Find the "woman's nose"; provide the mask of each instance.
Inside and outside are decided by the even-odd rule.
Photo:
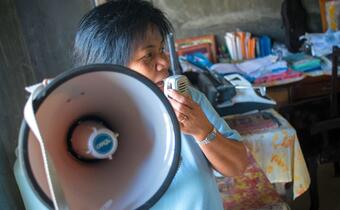
[[[156,66],[157,71],[159,71],[168,70],[169,68],[169,59],[168,55],[167,55],[163,53],[164,54],[160,55],[157,61]]]

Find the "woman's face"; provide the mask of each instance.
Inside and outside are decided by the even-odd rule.
[[[168,77],[169,61],[168,56],[164,52],[164,41],[161,36],[159,31],[153,27],[149,27],[146,33],[144,40],[136,44],[131,60],[127,67],[143,75],[154,82],[163,92],[164,85],[163,80]]]

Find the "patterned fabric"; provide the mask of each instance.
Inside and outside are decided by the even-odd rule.
[[[239,210],[247,210],[258,209],[268,210],[272,209],[279,210],[287,209],[287,205],[283,202],[278,194],[272,185],[266,177],[264,173],[258,165],[248,150],[248,160],[249,164],[245,171],[241,176],[231,177],[216,177],[218,185],[223,201],[223,205],[224,209]]]
[[[299,144],[295,129],[278,113],[275,110],[271,109],[265,111],[273,114],[281,124],[279,128],[268,130],[263,132],[250,134],[242,136],[243,142],[247,145],[256,161],[260,167],[265,173],[271,183],[282,183],[293,182],[293,197],[294,199],[299,196],[307,190],[310,184],[310,179],[306,164]],[[227,116],[231,118],[236,116]]]

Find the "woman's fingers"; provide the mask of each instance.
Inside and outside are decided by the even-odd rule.
[[[175,111],[176,116],[180,126],[181,130],[185,127],[186,121],[188,118],[187,116],[179,112]]]
[[[179,114],[176,114],[178,119],[181,123],[183,123],[189,119],[190,118],[186,115],[181,113],[177,113]]]
[[[181,103],[174,99],[170,98],[169,97],[169,101],[174,109],[176,111],[185,115],[186,114],[188,115],[192,110],[192,109],[185,105]]]
[[[191,109],[192,109],[195,107],[195,103],[192,100],[190,96],[184,95],[181,94],[174,90],[170,89],[169,91],[169,95],[171,99],[175,100],[179,103],[184,105]]]
[[[172,91],[169,95],[168,99],[172,106],[175,112],[181,128],[181,131],[187,134],[193,135],[194,136],[202,130],[207,129],[205,128],[209,126],[209,122],[204,113],[196,102],[193,101],[190,96],[184,96],[179,93],[175,91]]]

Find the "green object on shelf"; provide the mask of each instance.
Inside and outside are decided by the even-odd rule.
[[[321,62],[320,58],[315,57],[308,55],[307,55],[304,53],[295,53],[297,54],[292,54],[286,57],[284,57],[284,60],[286,60],[291,68],[296,71],[305,72],[320,69],[321,67]]]

